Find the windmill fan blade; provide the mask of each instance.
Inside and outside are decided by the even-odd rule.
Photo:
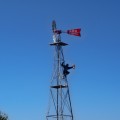
[[[54,19],[52,22],[52,29],[53,31],[56,30],[56,23]]]

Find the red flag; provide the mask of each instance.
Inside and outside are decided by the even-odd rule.
[[[81,29],[79,28],[77,29],[67,30],[67,33],[71,35],[80,36],[82,35],[80,33]]]

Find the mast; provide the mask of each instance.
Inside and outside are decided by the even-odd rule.
[[[56,22],[54,21],[52,22],[53,38],[53,43],[50,44],[50,46],[54,47],[54,65],[53,72],[51,80],[50,89],[50,94],[49,105],[46,117],[47,120],[54,120],[52,119],[59,120],[73,120],[73,116],[71,100],[70,95],[69,86],[67,78],[67,75],[70,73],[65,69],[70,69],[75,67],[76,66],[69,67],[65,62],[63,51],[63,47],[67,46],[68,44],[61,41],[61,34],[62,32],[64,33],[66,32],[61,31],[62,30],[57,30],[56,26]],[[78,31],[80,30],[76,29],[71,30],[73,31],[69,30],[65,33],[72,34],[77,36],[81,34]],[[77,33],[78,34],[73,34],[73,33]],[[73,30],[77,30],[76,32]]]

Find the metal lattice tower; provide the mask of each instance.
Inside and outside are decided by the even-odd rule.
[[[49,44],[55,48],[54,59],[54,68],[52,78],[51,77],[50,94],[49,105],[46,117],[47,119],[48,120],[54,120],[52,119],[59,120],[73,120],[73,115],[71,101],[70,97],[69,86],[67,78],[67,75],[64,74],[64,67],[62,66],[65,66],[65,61],[62,47],[69,45],[61,41],[61,35],[60,37],[61,30],[57,30],[55,21],[54,20],[52,24],[53,32],[53,38],[54,42],[51,44]],[[73,68],[73,66],[69,68]]]

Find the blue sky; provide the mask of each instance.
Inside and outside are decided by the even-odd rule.
[[[70,45],[64,48],[64,53],[66,62],[76,65],[76,69],[68,76],[70,87],[73,111],[75,120],[120,120],[120,50],[120,4],[120,0],[62,0],[58,1],[54,0],[6,0],[1,0],[0,3],[0,110],[7,113],[9,116],[10,120],[36,120],[45,119],[48,104],[50,80],[53,69],[53,57],[54,49],[48,45],[52,42],[51,22],[54,18],[57,23],[57,27],[64,30],[68,29],[81,27],[81,37],[76,37],[68,35],[63,35],[62,40]]]

